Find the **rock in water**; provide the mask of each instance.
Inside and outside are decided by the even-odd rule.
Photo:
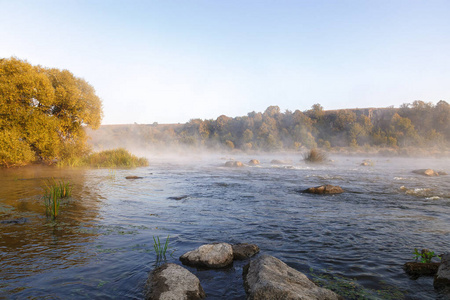
[[[298,299],[299,300],[325,300],[344,299],[332,291],[318,286],[310,280],[302,273],[288,266],[280,260],[272,256],[267,255],[263,255],[252,261],[244,267],[244,283],[247,295],[249,300],[277,299],[290,300]]]
[[[231,245],[226,243],[217,243],[211,244],[203,245],[196,249],[188,252],[184,254],[180,257],[180,261],[184,264],[196,267],[217,268],[221,268],[225,267],[229,265],[233,262],[233,250]]]
[[[125,178],[129,180],[137,179],[141,179],[144,177],[134,176],[126,176]]]
[[[232,244],[233,254],[234,260],[243,260],[253,256],[259,252],[260,250],[258,246],[253,244],[241,243],[237,244]]]
[[[305,193],[322,194],[337,194],[342,193],[344,192],[342,188],[338,186],[328,185],[321,185],[323,186],[314,187],[304,190]]]
[[[147,281],[145,296],[145,300],[161,300],[182,299],[191,300],[202,299],[206,297],[205,293],[197,277],[186,269],[178,265],[171,263],[166,263],[151,272]]]
[[[278,165],[283,165],[290,164],[293,162],[290,160],[281,160],[275,159],[271,161],[271,164]]]
[[[418,277],[423,275],[426,276],[426,275],[431,276],[436,274],[439,267],[440,263],[430,262],[431,263],[413,262],[406,262],[403,267],[406,273],[410,274],[409,275]]]
[[[249,162],[250,165],[259,165],[260,163],[260,161],[256,159],[251,159]]]
[[[1,224],[23,224],[28,222],[28,219],[23,217],[20,218],[11,220],[4,220],[0,221]]]
[[[413,173],[425,176],[431,176],[429,177],[435,176],[439,176],[439,173],[431,169],[420,169],[412,171]]]
[[[441,255],[441,263],[439,267],[436,275],[434,279],[434,285],[436,288],[445,287],[449,290],[449,294],[450,292],[450,253],[446,253],[446,254]]]
[[[242,167],[244,166],[242,162],[238,161],[227,161],[225,164],[226,167]]]

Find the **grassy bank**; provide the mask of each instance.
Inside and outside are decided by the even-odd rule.
[[[149,164],[148,160],[142,157],[140,158],[132,154],[123,148],[117,148],[119,149],[107,150],[93,153],[85,157],[78,157],[62,160],[58,162],[58,166],[83,167],[110,168],[132,168],[137,167],[148,166]]]

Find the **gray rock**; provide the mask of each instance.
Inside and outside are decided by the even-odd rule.
[[[233,250],[231,245],[226,243],[217,243],[211,244],[203,245],[196,249],[188,252],[184,254],[180,257],[180,261],[184,264],[191,266],[197,267],[216,268],[221,268],[225,267],[229,265],[233,262]]]
[[[272,256],[267,255],[263,255],[252,261],[244,267],[244,283],[247,295],[249,300],[277,299],[290,300],[299,299],[306,300],[310,300],[314,299],[319,300],[343,299],[342,297],[327,289],[319,287],[303,274],[288,266],[280,260]]]
[[[171,263],[166,263],[151,272],[147,281],[145,296],[145,300],[180,300],[178,299],[191,300],[202,299],[206,297],[205,293],[197,277],[186,269],[178,265]]]
[[[309,188],[303,191],[306,193],[321,194],[337,194],[342,193],[344,192],[342,188],[338,186],[328,185],[323,185],[321,186],[320,186]]]
[[[431,176],[429,177],[435,176],[439,176],[439,173],[431,169],[417,169],[412,171],[413,173],[425,176]]]
[[[253,256],[259,252],[260,250],[258,246],[253,244],[241,243],[237,244],[232,245],[233,253],[234,260],[243,260]]]
[[[225,164],[226,167],[242,167],[244,166],[242,162],[238,161],[227,161]]]
[[[436,288],[445,287],[450,288],[450,253],[446,253],[442,255],[441,256],[441,263],[439,267],[436,275],[434,279],[434,285]]]

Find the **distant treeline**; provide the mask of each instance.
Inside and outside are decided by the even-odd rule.
[[[428,146],[447,147],[450,143],[450,105],[444,101],[439,101],[436,105],[420,101],[415,101],[410,104],[405,104],[398,108],[382,108],[326,110],[319,104],[313,105],[311,109],[303,112],[298,110],[281,112],[279,106],[270,106],[262,113],[251,112],[245,116],[232,118],[222,115],[215,120],[194,119],[185,124],[159,125],[155,123],[151,125],[117,125],[101,126],[100,130],[89,133],[93,138],[94,147],[107,148],[118,142],[122,145],[144,147],[175,146],[175,145],[216,149],[220,147],[231,149],[272,151],[281,150],[300,150],[304,148],[361,147],[421,147]]]

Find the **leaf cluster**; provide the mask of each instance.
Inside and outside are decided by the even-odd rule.
[[[419,252],[420,251],[416,248],[415,248],[413,253],[414,255],[414,259],[422,263],[430,263],[434,257],[436,257],[440,259],[440,257],[433,252],[435,251],[430,251],[427,249],[423,249]]]

